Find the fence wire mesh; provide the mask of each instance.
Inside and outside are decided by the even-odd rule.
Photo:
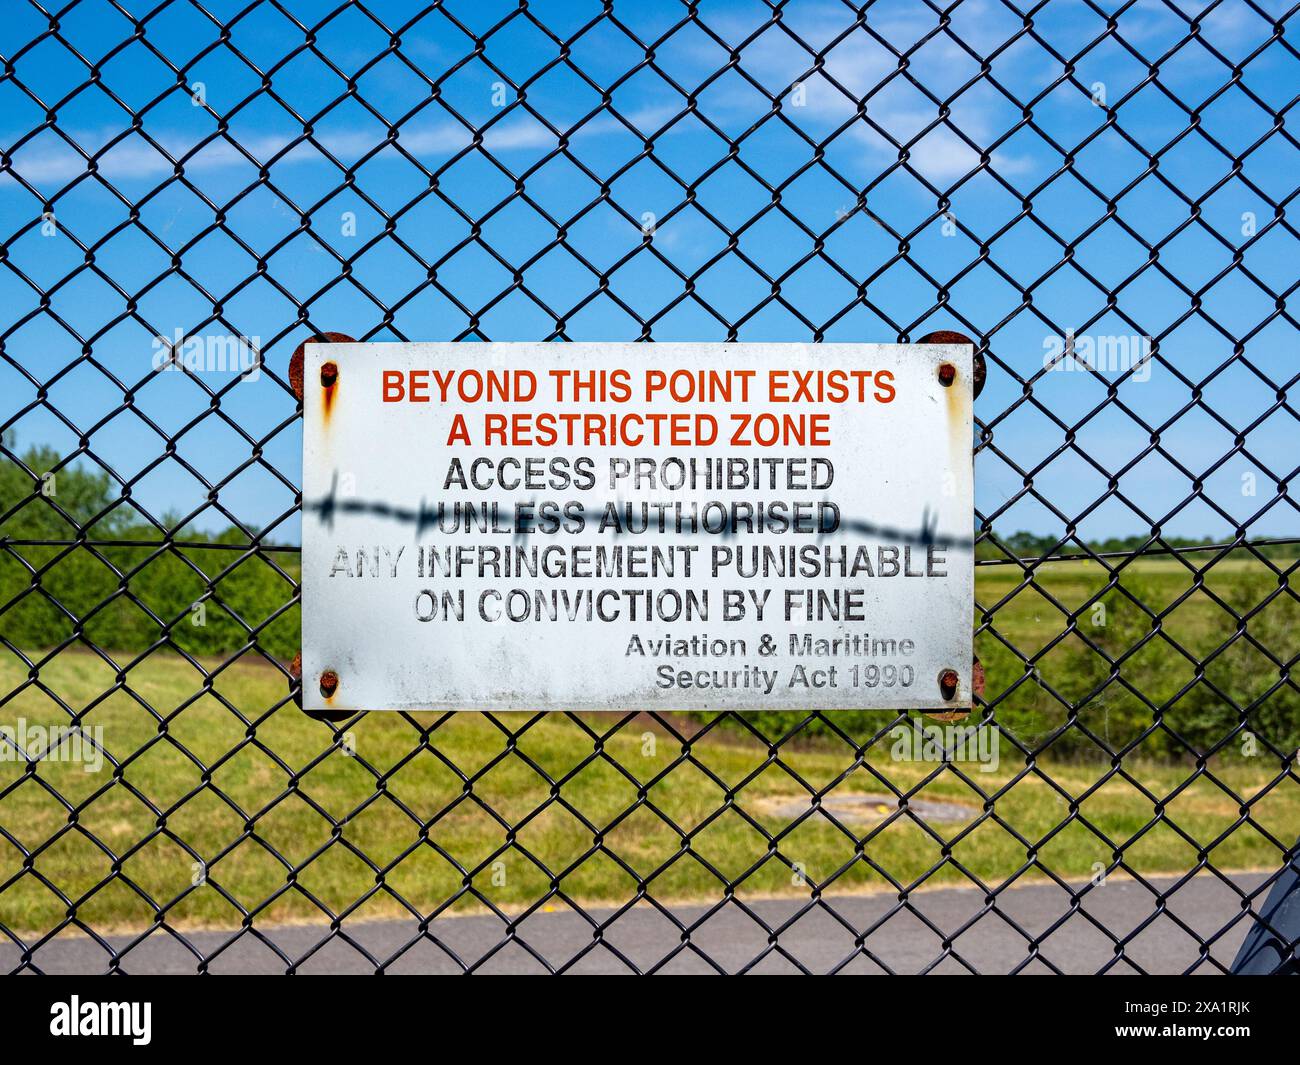
[[[1300,69],[1290,7],[1268,3],[750,2],[328,4],[76,1],[7,7],[0,37],[3,461],[0,489],[0,960],[7,971],[358,967],[371,970],[1224,971],[1296,853],[1298,732],[1295,451],[1297,229],[1290,218],[1300,146],[1286,126]],[[381,714],[315,722],[294,706],[291,665],[298,638],[300,410],[288,377],[294,348],[332,330],[363,340],[914,340],[941,329],[971,337],[989,370],[976,410],[977,649],[988,679],[974,715],[958,723],[883,714]],[[1266,922],[1279,960],[1295,956],[1295,932]]]

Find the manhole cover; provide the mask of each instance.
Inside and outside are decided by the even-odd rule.
[[[848,792],[829,795],[822,799],[821,807],[840,821],[864,824],[879,823],[899,810],[898,801],[892,794],[881,794]],[[963,822],[969,820],[979,812],[975,808],[961,803],[913,797],[907,807],[918,817],[927,822]],[[812,806],[812,797],[775,796],[761,799],[753,805],[764,815],[791,821],[808,812]]]

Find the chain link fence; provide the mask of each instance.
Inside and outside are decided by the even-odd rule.
[[[1288,216],[1300,147],[1287,125],[1299,69],[1292,7],[1269,3],[727,2],[335,4],[76,1],[7,7],[0,43],[0,307],[0,967],[7,971],[314,971],[1226,971],[1253,926],[1255,968],[1283,968],[1296,949],[1279,904],[1300,833],[1295,474],[1296,228]],[[986,690],[965,721],[883,714],[369,714],[316,722],[294,705],[302,426],[288,366],[297,346],[333,331],[364,340],[911,341],[938,330],[970,336],[988,367],[976,414],[977,644]]]

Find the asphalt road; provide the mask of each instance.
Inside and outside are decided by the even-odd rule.
[[[691,929],[688,943],[673,922],[647,904],[631,909],[610,923],[597,943],[592,922],[610,922],[616,911],[591,909],[586,917],[562,907],[529,916],[518,925],[514,941],[506,939],[504,922],[492,915],[439,918],[423,938],[413,920],[349,923],[336,935],[320,925],[274,927],[253,932],[190,932],[186,937],[215,973],[364,973],[381,966],[391,973],[455,973],[468,966],[485,973],[542,973],[548,966],[583,973],[628,973],[632,967],[675,973],[749,970],[762,973],[835,970],[859,973],[938,971],[947,973],[1012,971],[1094,973],[1116,960],[1115,938],[1128,939],[1114,973],[1219,972],[1213,962],[1202,960],[1197,935],[1209,939],[1242,910],[1239,895],[1216,877],[1202,875],[1182,886],[1160,911],[1151,889],[1118,877],[1088,894],[1079,911],[1069,915],[1069,895],[1054,884],[1029,885],[1006,890],[983,917],[984,899],[977,889],[951,888],[913,893],[907,907],[889,916],[898,904],[895,895],[836,896],[811,911],[798,918],[802,903],[780,899],[752,903],[753,917],[733,903],[710,915],[707,906],[674,906],[674,917]],[[129,973],[194,973],[200,960],[177,938],[162,930],[146,937],[112,937],[112,949],[124,951],[120,969]],[[108,969],[110,952],[90,937],[62,935],[35,953],[33,964],[48,973],[97,973]],[[1243,919],[1210,945],[1208,956],[1229,967],[1249,926]],[[18,947],[0,945],[0,971],[9,972],[21,965]],[[872,927],[865,946],[878,961],[854,954],[854,934]],[[1241,890],[1253,891],[1266,879],[1262,873],[1234,877]],[[954,935],[954,955],[942,959],[941,931]],[[1149,881],[1160,892],[1168,891],[1176,880],[1160,877]],[[1038,957],[1033,959],[1026,935],[1042,937]],[[779,951],[768,947],[768,930],[779,929]]]

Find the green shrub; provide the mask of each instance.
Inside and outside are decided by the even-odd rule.
[[[27,654],[73,641],[85,641],[113,651],[138,652],[162,641],[196,655],[227,654],[252,642],[273,656],[289,659],[299,648],[298,608],[283,610],[293,596],[292,581],[279,573],[269,557],[233,547],[229,550],[188,547],[180,540],[165,548],[125,546],[34,546],[20,541],[76,541],[80,525],[89,541],[160,541],[159,529],[143,521],[131,522],[121,506],[99,520],[93,520],[119,497],[109,475],[71,465],[58,469],[51,496],[15,462],[3,462],[0,469],[0,534],[8,541],[0,552],[0,636]],[[21,461],[38,476],[58,468],[59,455],[37,447],[24,454]],[[232,527],[211,538],[212,543],[246,544],[247,534]],[[291,565],[279,563],[292,576],[297,572],[297,559]],[[248,628],[261,630],[251,637]]]

